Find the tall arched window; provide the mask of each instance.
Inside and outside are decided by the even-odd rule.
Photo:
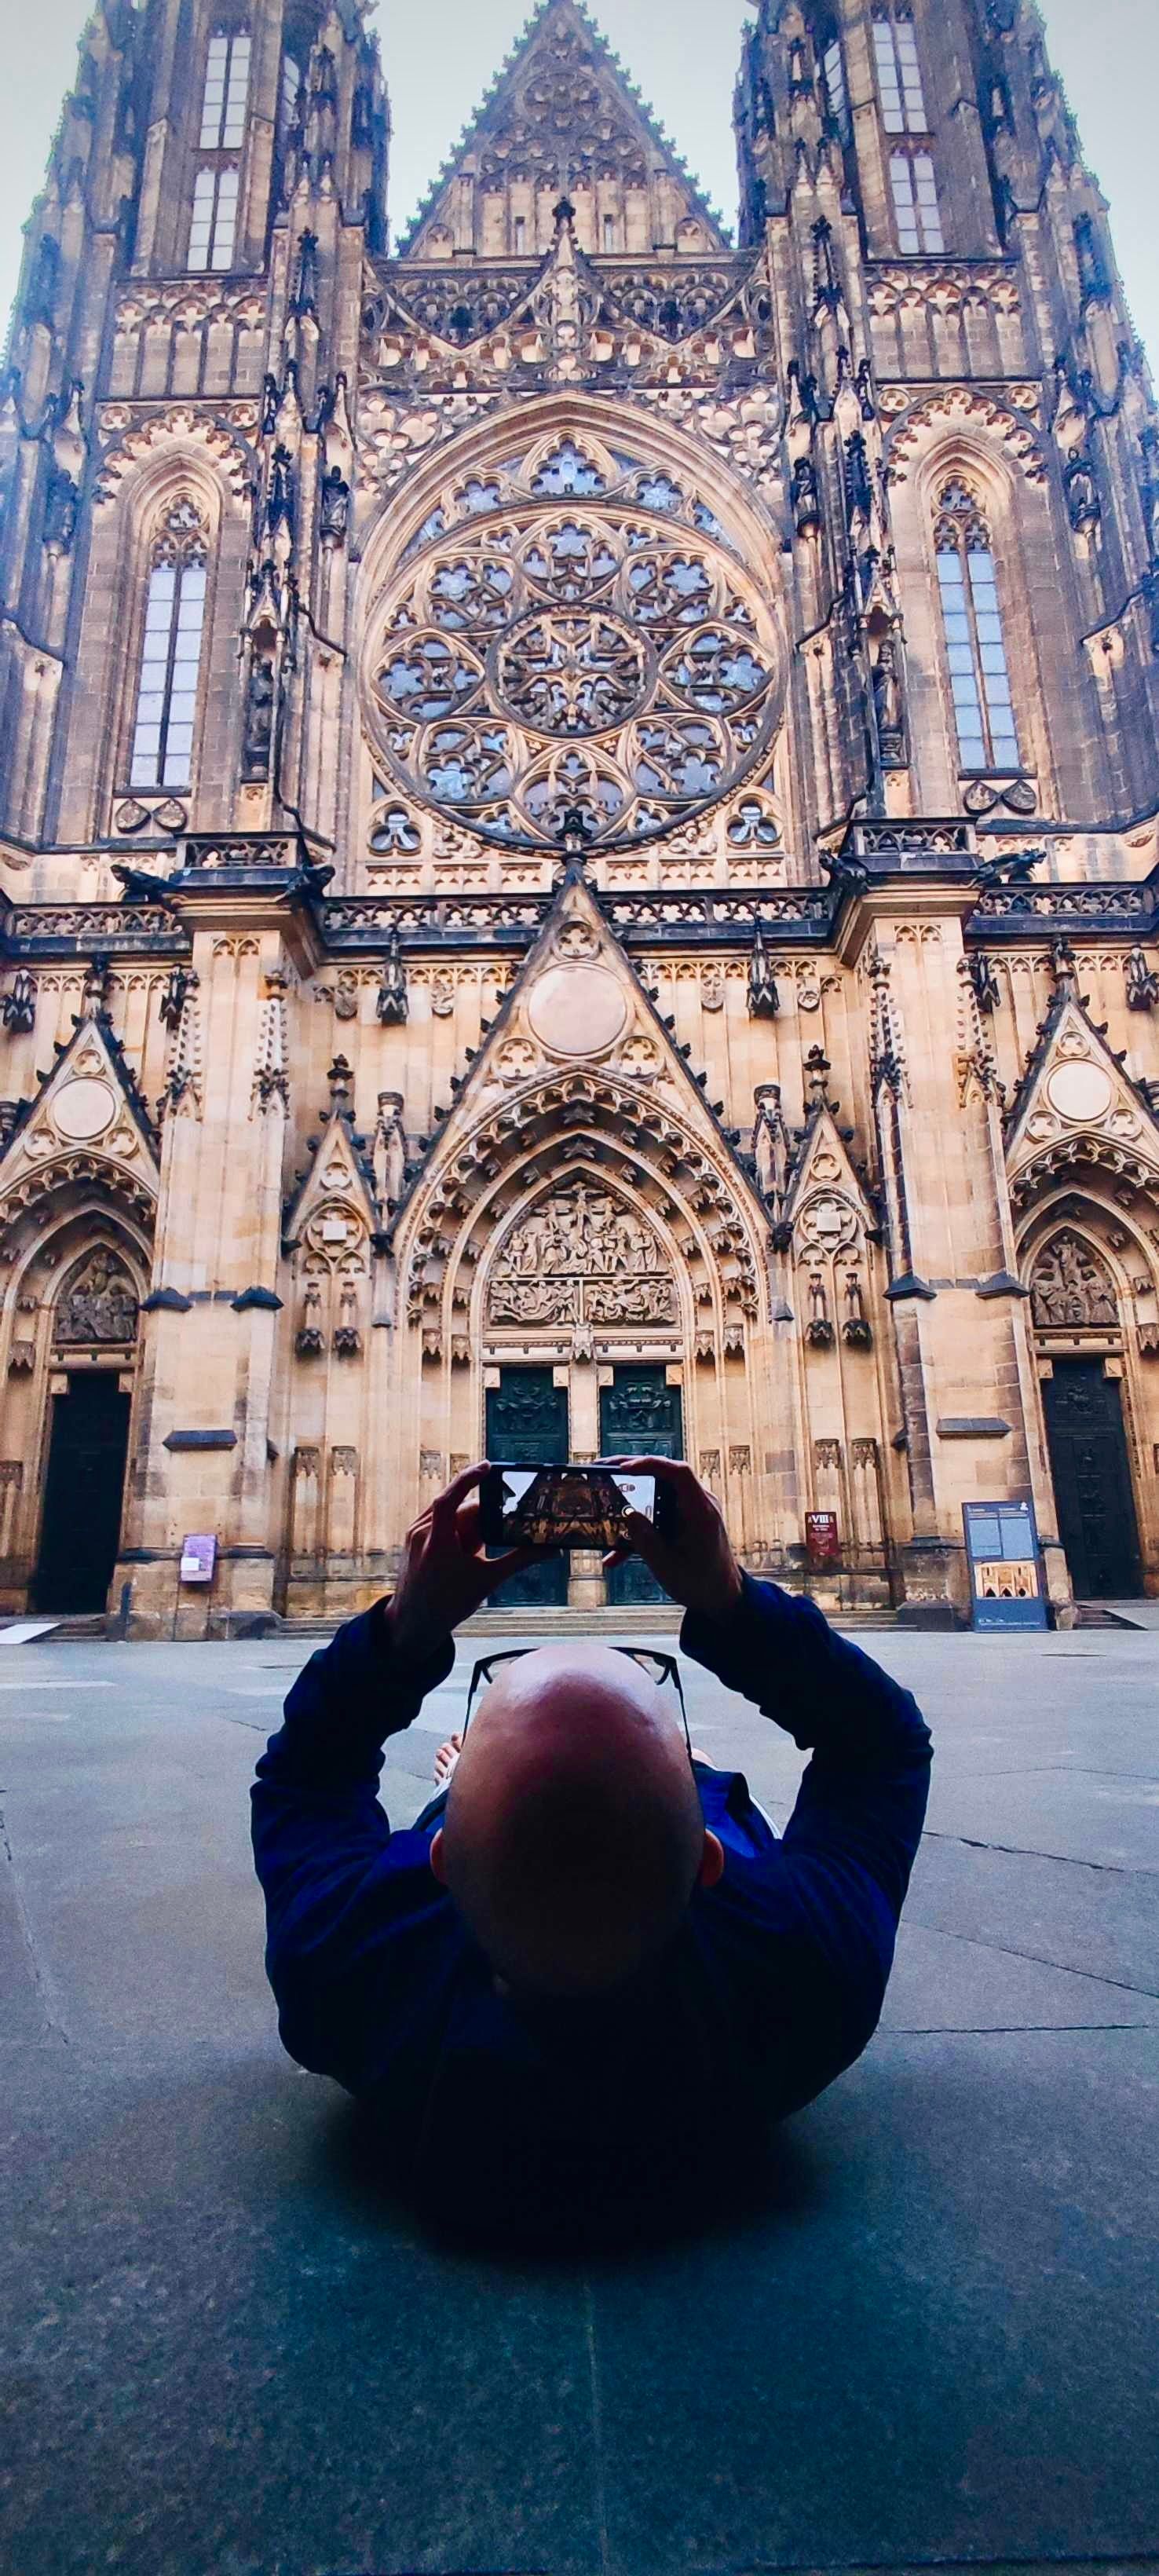
[[[963,484],[955,480],[945,487],[939,501],[935,538],[942,616],[953,697],[961,767],[972,770],[1017,767],[1020,762],[995,564],[988,529],[977,500]]]
[[[890,154],[889,169],[898,238],[898,249],[904,255],[941,254],[945,248],[933,158],[929,152],[898,151]]]
[[[171,507],[152,550],[139,671],[130,776],[133,787],[179,789],[189,786],[203,628],[207,572],[207,531],[191,500],[184,498]]]
[[[203,159],[195,172],[187,267],[192,272],[229,270],[233,261],[240,176],[239,162],[225,158],[240,153],[245,141],[251,41],[246,28],[214,30],[208,44],[199,139]]]
[[[250,36],[245,30],[217,31],[209,39],[200,136],[201,150],[238,149],[244,140],[250,57]]]
[[[883,119],[887,134],[922,133],[929,129],[912,12],[899,1],[892,8],[876,7],[873,14],[873,39]]]

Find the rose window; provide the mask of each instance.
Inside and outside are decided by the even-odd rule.
[[[578,813],[595,839],[650,836],[731,793],[767,762],[783,700],[782,660],[772,619],[714,513],[668,478],[600,448],[564,441],[449,491],[426,521],[380,611],[365,669],[365,704],[375,751],[396,790],[422,805],[448,811],[485,838],[555,844],[566,815]]]

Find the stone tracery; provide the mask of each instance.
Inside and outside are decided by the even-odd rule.
[[[632,458],[566,437],[459,485],[429,516],[381,613],[368,669],[367,717],[377,750],[401,790],[502,841],[556,842],[565,812],[580,812],[589,837],[651,834],[733,790],[767,757],[780,708],[780,653],[767,611],[730,559],[719,520],[666,476]],[[686,525],[673,527],[674,504]]]

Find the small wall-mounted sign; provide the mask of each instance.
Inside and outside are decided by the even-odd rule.
[[[1047,1615],[1034,1514],[1030,1503],[967,1503],[963,1507],[967,1556],[971,1581],[972,1623],[975,1628],[1046,1628]]]
[[[180,1583],[190,1585],[211,1584],[214,1576],[217,1547],[217,1540],[215,1534],[188,1534],[183,1538],[179,1570]]]
[[[838,1518],[834,1512],[812,1512],[805,1515],[805,1538],[807,1558],[810,1566],[820,1568],[834,1565],[839,1561],[840,1549]]]

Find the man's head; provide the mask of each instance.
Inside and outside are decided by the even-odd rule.
[[[712,1885],[724,1867],[721,1843],[706,1830],[680,1722],[656,1686],[631,1660],[607,1648],[546,1647],[507,1665],[478,1705],[454,1772],[442,1828],[432,1842],[431,1863],[504,1983],[519,1991],[582,1995],[619,1985],[659,1951],[675,1931],[697,1882]]]

